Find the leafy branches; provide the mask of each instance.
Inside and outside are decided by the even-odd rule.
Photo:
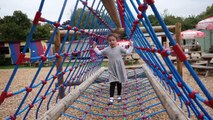
[[[31,28],[31,23],[30,19],[28,19],[27,15],[22,13],[21,11],[14,11],[13,15],[11,16],[5,16],[2,20],[0,17],[0,40],[3,41],[14,41],[26,39],[26,37],[29,32],[30,26]]]
[[[194,26],[201,20],[207,18],[211,16],[213,16],[213,3],[212,5],[207,7],[205,12],[203,12],[200,14],[196,16],[193,16],[191,15],[185,18],[181,17],[175,16],[169,13],[168,10],[164,10],[164,12],[161,16],[163,17],[164,21],[166,24],[167,25],[175,25],[175,23],[180,22],[182,25],[182,30],[192,29],[196,27]],[[157,20],[154,15],[150,15],[148,16],[153,26],[159,26],[159,22]]]

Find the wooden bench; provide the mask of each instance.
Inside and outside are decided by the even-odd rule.
[[[196,63],[193,63],[193,65],[203,65],[203,66],[207,64],[207,61],[200,61]]]
[[[131,56],[131,57],[135,62],[136,64],[140,58],[141,59],[139,55],[135,53],[134,52]]]
[[[193,59],[189,59],[187,60],[191,63],[196,63],[200,61],[202,59],[200,58],[191,58]]]
[[[194,65],[190,65],[193,66],[191,67],[198,71],[202,71],[205,70],[206,72],[205,77],[207,77],[210,70],[213,70],[213,66],[209,66],[199,65],[192,64]]]

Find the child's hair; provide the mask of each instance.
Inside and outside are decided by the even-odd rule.
[[[107,35],[106,40],[108,40],[108,38],[112,36],[116,38],[117,42],[119,39],[119,35],[115,33],[111,33]]]

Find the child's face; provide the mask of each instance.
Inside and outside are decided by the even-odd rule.
[[[108,41],[109,45],[113,48],[114,46],[115,48],[117,44],[117,40],[116,37],[112,36],[110,36],[107,41]]]

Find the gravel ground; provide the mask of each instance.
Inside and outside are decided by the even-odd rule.
[[[14,91],[12,92],[19,90],[24,87],[29,86],[33,78],[36,73],[37,69],[33,68],[22,68],[20,69],[19,69],[15,77],[13,82],[11,84],[9,91]],[[14,108],[17,108],[20,102],[25,94],[25,92],[20,94],[6,99],[0,107],[0,119],[11,115],[15,113],[16,109]],[[2,92],[6,85],[11,75],[13,70],[11,69],[0,69],[0,92]],[[186,83],[188,83],[194,90],[198,91],[201,95],[203,94],[201,90],[199,88],[197,84],[189,73],[184,67],[183,70],[183,77]],[[205,76],[200,75],[200,79],[201,79],[203,83],[212,95],[213,95],[213,75],[211,74],[207,77],[203,77]],[[39,83],[42,80],[44,80],[50,68],[48,67],[43,67],[41,71],[38,76],[35,80],[35,83]],[[33,89],[31,93],[30,93],[28,97],[29,99],[26,100],[23,106],[25,106],[31,102],[38,91],[40,87]],[[45,99],[45,100],[40,111],[39,110],[39,115],[43,114],[46,108],[45,107],[49,99]],[[34,118],[37,104],[33,107],[30,113],[29,118]],[[207,107],[207,109],[210,113],[212,117],[213,115],[213,111],[211,108]],[[51,108],[55,102],[55,98],[51,101],[50,106]],[[44,89],[39,96],[43,95],[47,87],[44,88]],[[51,73],[52,76],[55,73]],[[48,86],[49,82],[47,85],[44,86],[47,86]],[[55,72],[55,70],[52,71]],[[21,117],[17,118],[20,119],[20,118]]]

